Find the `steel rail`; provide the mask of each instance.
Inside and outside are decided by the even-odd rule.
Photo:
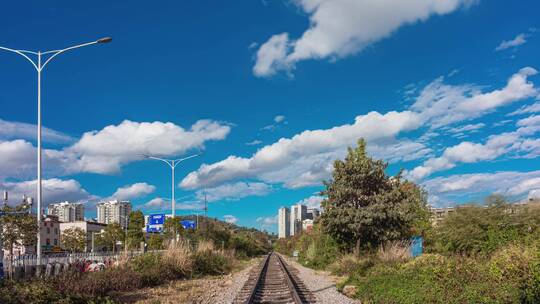
[[[257,280],[251,289],[249,293],[249,296],[244,303],[245,304],[249,304],[253,303],[254,298],[259,287],[263,276],[267,269],[269,264],[270,258],[273,253],[271,251],[265,258],[263,266],[258,274],[257,279]]]
[[[280,268],[284,271],[285,275],[286,282],[288,286],[292,296],[295,304],[301,304],[305,303],[301,300],[299,293],[298,295],[298,287],[295,282],[287,266],[280,255],[276,254],[277,257],[280,265]]]

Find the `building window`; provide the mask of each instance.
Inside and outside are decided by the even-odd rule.
[[[56,239],[54,239],[54,244],[55,246],[58,245],[58,240]]]
[[[46,245],[50,245],[50,240],[48,237],[46,240]]]
[[[58,228],[54,228],[55,234],[58,235]]]
[[[50,229],[51,228],[47,227],[47,234],[50,234]]]

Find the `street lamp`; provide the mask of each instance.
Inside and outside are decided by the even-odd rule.
[[[44,52],[39,51],[37,52],[25,50],[18,50],[0,46],[0,49],[18,54],[24,57],[30,62],[37,72],[37,119],[38,128],[37,133],[37,207],[36,214],[38,227],[37,240],[37,255],[38,263],[40,263],[41,255],[41,239],[40,235],[41,223],[42,193],[42,138],[41,105],[41,73],[47,64],[54,58],[60,54],[65,52],[71,50],[95,44],[107,43],[112,41],[111,37],[106,37],[94,41],[69,47],[63,49],[46,51]],[[37,62],[36,62],[29,56],[37,56]],[[41,62],[43,58],[44,63]]]
[[[165,159],[157,157],[152,156],[144,155],[145,158],[159,160],[165,163],[171,168],[172,172],[172,180],[171,189],[172,193],[171,198],[172,198],[171,203],[171,214],[174,220],[175,214],[175,176],[174,171],[175,173],[175,167],[180,163],[184,161],[201,155],[202,154],[195,154],[184,158],[172,160],[170,159]]]

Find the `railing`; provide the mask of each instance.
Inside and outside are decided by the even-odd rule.
[[[142,254],[146,252],[142,251],[120,251],[118,252],[105,252],[83,253],[63,253],[43,255],[39,261],[36,255],[29,255],[31,254],[9,257],[10,256],[5,257],[3,261],[4,275],[7,276],[14,271],[14,268],[30,266],[54,264],[72,264],[76,262],[85,261],[105,262],[107,261],[123,259],[129,259]],[[157,250],[155,251],[147,251],[147,253],[160,252],[163,250]]]

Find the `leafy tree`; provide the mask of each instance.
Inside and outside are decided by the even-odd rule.
[[[63,231],[61,235],[61,242],[63,247],[67,250],[71,252],[81,252],[85,250],[87,240],[87,236],[84,230],[80,228],[77,227],[73,228],[69,228]]]
[[[149,237],[148,242],[148,249],[151,250],[159,250],[164,249],[164,239],[162,235],[157,234],[153,234]]]
[[[389,165],[381,160],[375,160],[367,155],[365,141],[361,138],[356,149],[349,148],[345,160],[335,160],[332,180],[325,182],[325,190],[321,193],[327,197],[322,203],[325,210],[320,219],[323,232],[328,233],[337,240],[346,244],[350,248],[354,243],[358,254],[360,248],[375,247],[387,241],[405,238],[417,233],[422,233],[425,228],[429,226],[429,212],[427,208],[426,195],[417,185],[402,178],[401,172],[394,176],[388,176],[385,171]]]
[[[540,238],[540,211],[537,207],[519,206],[510,205],[500,195],[490,195],[486,200],[484,206],[474,204],[458,207],[455,212],[450,214],[433,229],[433,233],[429,234],[427,240],[431,245],[432,249],[438,252],[471,255],[479,253],[488,254],[503,246],[513,242],[522,243],[534,242]]]
[[[24,213],[28,210],[29,206],[25,204],[22,204],[15,207],[6,206],[2,208],[2,211],[9,213],[1,218],[1,222],[3,229],[2,233],[3,247],[7,249],[13,256],[13,250],[15,246],[35,246],[37,242],[37,236],[38,228],[36,218],[32,215]]]
[[[182,225],[180,221],[182,221],[180,217],[174,216],[176,217],[166,218],[164,225],[164,233],[170,238],[175,238],[176,235],[182,235],[184,230]]]
[[[99,236],[97,240],[98,245],[107,247],[108,248],[115,252],[116,248],[116,242],[125,240],[125,233],[121,226],[117,223],[113,223],[108,225],[107,225],[103,231]]]
[[[129,216],[129,221],[127,235],[126,245],[131,249],[138,248],[141,242],[145,242],[143,230],[144,226],[144,214],[139,210],[137,211],[132,211]]]

